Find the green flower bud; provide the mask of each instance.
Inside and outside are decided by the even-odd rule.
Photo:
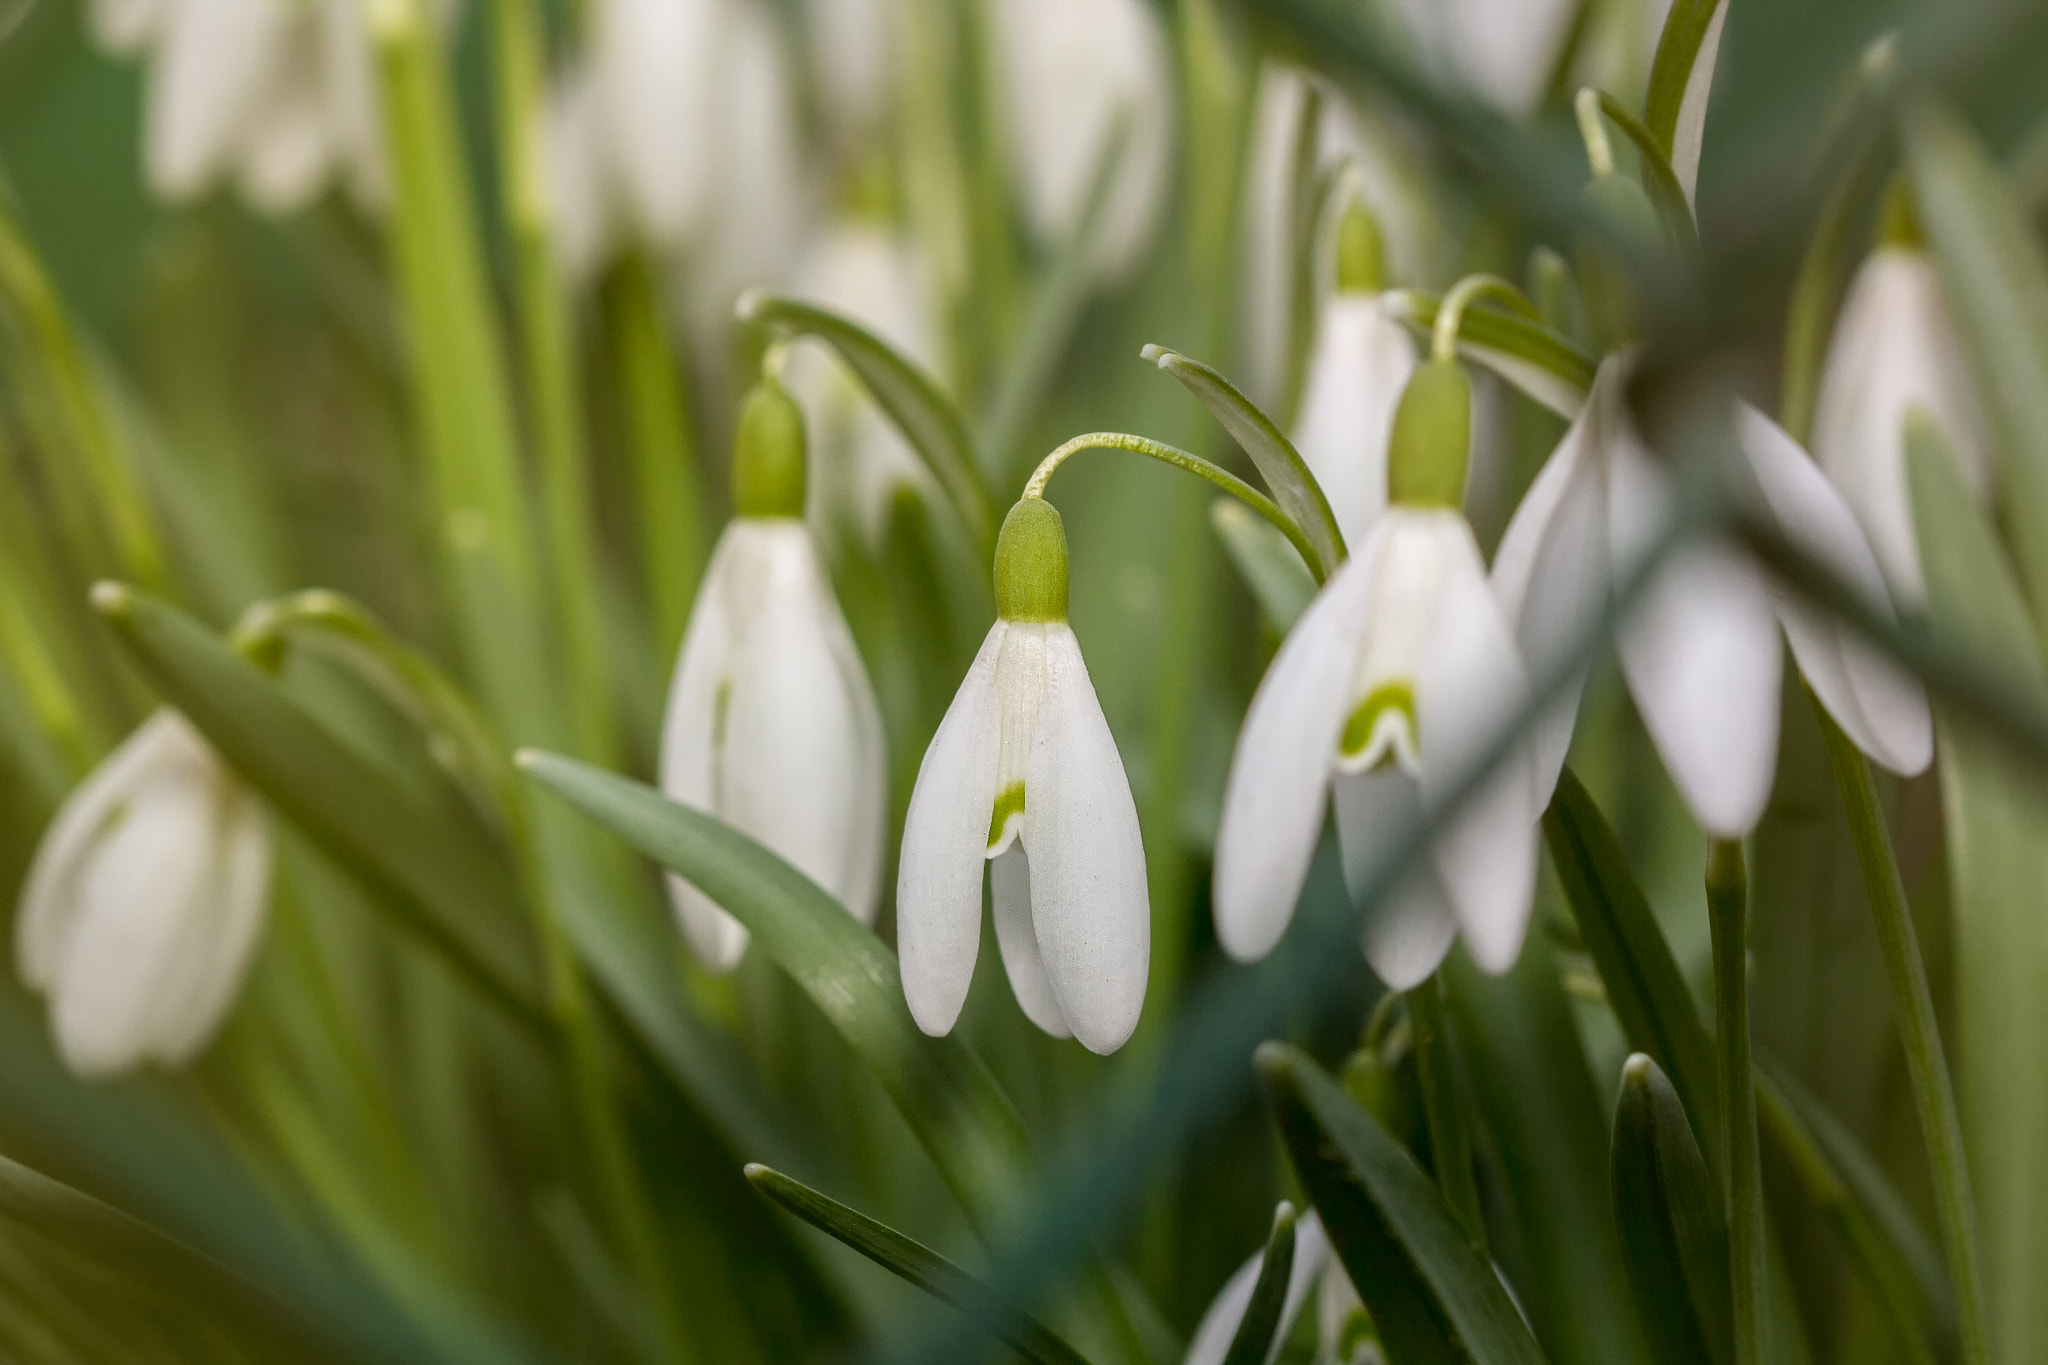
[[[1376,217],[1358,199],[1353,199],[1344,210],[1337,229],[1336,289],[1342,293],[1379,293],[1385,288],[1385,251],[1382,233]]]
[[[999,617],[1010,622],[1053,622],[1066,620],[1068,600],[1068,557],[1062,519],[1055,508],[1040,497],[1021,498],[1006,515],[997,540],[994,569],[994,587]]]
[[[790,395],[773,379],[763,378],[749,393],[740,412],[730,477],[735,514],[747,518],[802,517],[806,493],[806,436],[802,412]]]
[[[1399,402],[1390,435],[1387,466],[1389,502],[1398,505],[1461,507],[1469,463],[1471,431],[1471,385],[1465,371],[1455,359],[1427,361],[1415,370]]]
[[[1590,321],[1603,351],[1620,350],[1634,338],[1639,329],[1638,307],[1631,263],[1610,241],[1589,235],[1579,243],[1579,271]],[[1661,242],[1656,212],[1636,182],[1615,173],[1596,177],[1583,193],[1588,207],[1645,254]]]

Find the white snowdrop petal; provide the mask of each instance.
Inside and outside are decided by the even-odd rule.
[[[603,0],[598,9],[592,50],[606,102],[609,138],[620,183],[642,230],[655,243],[680,246],[698,224],[711,192],[713,149],[721,144],[713,131],[713,113],[726,78],[724,62],[728,8],[724,0]]]
[[[1933,262],[1920,250],[1882,246],[1860,268],[1839,315],[1817,392],[1812,437],[1814,458],[1848,502],[1869,539],[1895,596],[1904,605],[1919,607],[1926,599],[1904,466],[1904,421],[1909,410],[1924,410],[1947,439],[1968,484],[1983,498],[1991,488],[1991,462],[1985,417],[1964,345],[1950,312]]]
[[[1375,973],[1389,988],[1406,990],[1427,979],[1444,958],[1456,936],[1457,922],[1432,858],[1416,858],[1399,887],[1367,908],[1361,932],[1362,950]],[[1390,840],[1413,828],[1422,808],[1419,784],[1403,771],[1388,769],[1372,773],[1339,775],[1334,782],[1334,807],[1346,881],[1355,902],[1365,899],[1365,879],[1386,855]]]
[[[1517,644],[1531,674],[1545,681],[1567,658],[1596,620],[1607,599],[1609,571],[1601,470],[1587,447],[1602,420],[1599,398],[1588,404],[1539,473],[1510,522],[1497,551],[1490,579],[1495,596],[1515,630]],[[1547,802],[1568,753],[1585,676],[1583,667],[1534,728],[1531,743],[1532,780],[1536,797]]]
[[[1112,1053],[1128,1039],[1140,1018],[1149,970],[1150,914],[1142,836],[1125,769],[1070,627],[1060,622],[1046,625],[1046,686],[1028,767],[1022,840],[1030,857],[1032,917],[1045,970],[1072,1035],[1097,1054]]]
[[[1375,530],[1332,577],[1286,638],[1255,694],[1236,743],[1220,819],[1214,871],[1214,911],[1219,942],[1239,961],[1255,961],[1273,950],[1291,920],[1323,822],[1329,784],[1360,653],[1362,617],[1371,600],[1379,531]]]
[[[614,230],[604,163],[602,99],[587,63],[576,63],[560,78],[548,99],[542,115],[540,152],[548,200],[547,209],[553,253],[562,269],[573,280],[585,279],[596,270],[611,249]]]
[[[1774,589],[1773,596],[1792,651],[1814,692],[1859,748],[1890,770],[1909,775],[1924,770],[1932,760],[1932,716],[1921,686],[1849,627],[1792,594]],[[1739,405],[1735,418],[1738,441],[1778,532],[1817,558],[1882,616],[1891,617],[1882,572],[1847,503],[1790,436],[1747,403]]]
[[[1386,505],[1388,439],[1396,407],[1416,363],[1416,347],[1404,327],[1388,318],[1377,296],[1342,293],[1324,302],[1311,352],[1294,443],[1325,493],[1348,545],[1357,546]]]
[[[1782,650],[1767,590],[1753,569],[1725,547],[1695,544],[1677,549],[1642,593],[1617,639],[1622,669],[1643,722],[1687,804],[1709,835],[1736,839],[1752,828],[1767,802],[1777,755]]]
[[[709,563],[681,645],[664,716],[659,769],[660,787],[671,800],[715,815],[716,744],[728,693],[734,650],[732,600],[738,590],[734,584],[753,546],[743,535],[735,535],[734,522],[720,538]],[[749,937],[744,927],[680,877],[665,873],[665,883],[685,941],[699,960],[714,971],[731,971],[743,954]]]
[[[906,1001],[921,1029],[935,1036],[949,1032],[965,1002],[978,952],[981,920],[981,886],[988,828],[993,809],[1000,724],[995,673],[1008,623],[998,620],[992,627],[924,755],[905,818],[897,885],[898,947]]]
[[[896,8],[894,0],[812,0],[805,8],[810,27],[809,52],[816,82],[836,133],[852,139],[870,133],[886,114],[896,65]]]
[[[240,162],[239,184],[253,206],[265,213],[284,214],[303,207],[319,193],[328,177],[335,152],[331,122],[320,98],[314,33],[302,25],[295,32],[258,108],[252,111]]]
[[[140,56],[162,29],[174,0],[91,0],[86,9],[94,39],[107,51],[120,56]]]
[[[1728,8],[1728,0],[1719,0],[1702,40],[1681,101],[1671,149],[1671,164],[1690,205],[1694,202],[1706,120],[1721,38]]]
[[[265,925],[272,862],[267,822],[263,809],[249,792],[223,785],[216,790],[215,854],[201,923],[188,930],[187,964],[174,984],[167,983],[160,1002],[162,1031],[151,1051],[166,1065],[178,1066],[190,1061],[212,1037],[235,1002]]]
[[[1518,117],[1529,114],[1541,98],[1575,7],[1563,0],[1402,0],[1400,8],[1427,62],[1444,78],[1459,82],[1499,112]]]
[[[291,16],[284,0],[216,0],[189,2],[173,5],[146,79],[145,161],[152,186],[166,197],[184,199],[202,192],[231,162],[284,48]]]
[[[1054,1038],[1072,1037],[1052,987],[1039,948],[1032,917],[1031,878],[1028,856],[1021,843],[1014,843],[989,863],[992,916],[1000,955],[1013,992],[1022,1011],[1032,1023]]]
[[[751,3],[734,7],[721,61],[724,94],[714,115],[721,157],[708,173],[714,186],[703,224],[705,237],[692,262],[690,286],[693,323],[711,344],[726,345],[735,298],[750,287],[782,285],[793,265],[812,210],[792,73],[773,19],[764,6]]]
[[[1443,513],[1444,575],[1416,696],[1422,758],[1421,792],[1432,805],[1448,799],[1451,785],[1485,757],[1486,746],[1512,723],[1528,697],[1526,678],[1510,627],[1487,584],[1477,545],[1461,516]],[[1542,812],[1527,743],[1516,743],[1449,822],[1432,847],[1436,870],[1473,957],[1485,971],[1500,973],[1512,966],[1527,930],[1535,886],[1538,822]]]
[[[1119,274],[1131,265],[1153,228],[1169,169],[1171,103],[1158,95],[1172,83],[1167,45],[1159,20],[1145,0],[997,0],[990,17],[1015,171],[1026,212],[1039,236],[1050,243],[1065,239],[1077,226],[1103,155],[1121,124],[1125,129],[1124,159],[1110,191],[1099,242],[1098,266],[1105,274]]]
[[[1196,1329],[1183,1360],[1183,1365],[1222,1365],[1242,1321],[1263,1266],[1265,1253],[1261,1248],[1234,1273],[1208,1307]],[[1275,1360],[1330,1259],[1330,1246],[1317,1215],[1312,1209],[1297,1220],[1294,1237],[1295,1244],[1286,1293],[1267,1361]]]

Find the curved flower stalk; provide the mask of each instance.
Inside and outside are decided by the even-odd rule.
[[[848,517],[872,540],[879,540],[896,490],[908,486],[938,496],[933,480],[897,426],[879,411],[844,366],[821,342],[797,342],[787,352],[783,379],[803,405],[820,454],[819,475],[813,482],[808,514],[815,527]],[[841,314],[867,328],[904,355],[930,368],[937,349],[930,292],[922,258],[911,241],[877,222],[848,219],[827,228],[815,238],[798,268],[792,294]]]
[[[1918,553],[1905,464],[1905,417],[1915,408],[1925,411],[1947,439],[1968,485],[1982,498],[1989,497],[1993,479],[1986,421],[1964,347],[1931,258],[1917,246],[1888,242],[1871,253],[1859,270],[1839,313],[1818,389],[1812,440],[1815,458],[1854,511],[1870,541],[1892,591],[1903,606],[1917,608],[1925,603],[1925,582]]]
[[[1646,727],[1695,817],[1717,839],[1739,838],[1753,826],[1767,802],[1776,760],[1782,653],[1780,627],[1817,696],[1863,751],[1894,772],[1914,774],[1931,762],[1932,730],[1925,697],[1919,686],[1845,627],[1786,597],[1775,600],[1758,571],[1732,546],[1709,540],[1676,550],[1645,591],[1617,638],[1622,671]],[[1604,361],[1583,412],[1543,468],[1508,527],[1495,562],[1492,582],[1533,669],[1555,667],[1595,615],[1614,575],[1640,556],[1669,511],[1669,482],[1633,427],[1626,401],[1627,358]],[[1782,534],[1810,550],[1887,613],[1891,610],[1876,559],[1847,505],[1795,441],[1746,403],[1733,412],[1734,444],[1762,515]],[[1579,688],[1575,686],[1536,731],[1538,791],[1547,800],[1568,749]]]
[[[1425,62],[1443,78],[1456,81],[1498,111],[1518,118],[1530,114],[1542,97],[1577,7],[1568,0],[1401,0],[1399,8]]]
[[[1384,292],[1384,253],[1376,221],[1359,203],[1347,207],[1338,231],[1337,290],[1320,308],[1293,441],[1327,497],[1347,544],[1359,544],[1386,505],[1386,457],[1395,411],[1416,364],[1416,348],[1406,329],[1389,315]]]
[[[887,805],[885,738],[873,690],[802,516],[805,476],[803,419],[791,397],[766,381],[750,395],[742,412],[734,457],[734,516],[717,545],[684,638],[667,705],[661,748],[661,787],[672,800],[709,812],[766,845],[830,892],[864,923],[872,923],[878,909]],[[723,972],[737,964],[747,945],[746,929],[680,877],[668,877],[669,892],[686,940],[705,965]]]
[[[181,715],[164,709],[145,722],[71,794],[46,831],[25,883],[16,928],[16,958],[25,983],[48,996],[57,1051],[75,1073],[90,1077],[114,1074],[151,1060],[175,1067],[190,1061],[211,1039],[233,1003],[264,926],[271,861],[268,827],[263,810]]]
[[[102,0],[91,7],[94,33],[104,48],[146,61],[144,161],[151,189],[168,200],[192,200],[223,181],[233,181],[255,208],[282,214],[303,206],[339,179],[363,208],[381,208],[388,190],[372,55],[360,0]]]
[[[1150,918],[1143,843],[1128,779],[1067,618],[1067,553],[1061,517],[1043,498],[1027,494],[1008,513],[998,540],[994,573],[998,616],[922,760],[906,817],[897,891],[898,937],[906,1001],[919,1026],[932,1036],[949,1033],[965,1001],[980,941],[982,867],[987,863],[998,948],[1014,993],[1027,1018],[1051,1036],[1075,1038],[1095,1053],[1112,1053],[1132,1035],[1142,1011],[1150,954]]]
[[[1065,241],[1077,228],[1100,162],[1116,137],[1124,139],[1123,159],[1111,190],[1099,242],[1098,268],[1106,275],[1120,275],[1132,265],[1152,232],[1166,185],[1171,138],[1168,91],[1172,81],[1167,42],[1158,18],[1145,0],[996,0],[991,14],[994,51],[1003,98],[1015,181],[1028,219],[1042,240]]]
[[[1332,795],[1348,881],[1357,890],[1389,832],[1447,793],[1525,698],[1528,684],[1509,620],[1490,591],[1478,546],[1460,511],[1470,447],[1471,389],[1459,363],[1442,354],[1415,372],[1397,414],[1387,467],[1389,506],[1314,600],[1281,647],[1254,697],[1233,757],[1217,842],[1214,897],[1219,940],[1232,957],[1253,961],[1272,951],[1291,919]],[[1533,896],[1540,810],[1527,753],[1517,749],[1437,837],[1428,858],[1396,895],[1375,907],[1362,932],[1366,956],[1385,983],[1404,990],[1429,977],[1460,932],[1485,970],[1505,972],[1519,954]]]

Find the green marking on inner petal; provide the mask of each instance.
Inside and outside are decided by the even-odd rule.
[[[1020,780],[1005,788],[994,801],[986,844],[992,849],[1001,841],[1005,827],[1013,815],[1021,815],[1025,808],[1025,783]]]
[[[1415,712],[1413,689],[1407,682],[1394,681],[1378,685],[1354,711],[1346,722],[1340,741],[1340,752],[1347,758],[1356,757],[1365,751],[1380,717],[1389,710],[1395,710],[1406,716],[1413,727]]]

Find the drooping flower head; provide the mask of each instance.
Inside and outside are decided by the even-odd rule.
[[[1477,544],[1460,511],[1470,445],[1470,386],[1455,359],[1436,359],[1416,370],[1395,417],[1388,466],[1388,505],[1291,631],[1255,695],[1234,754],[1217,843],[1215,906],[1219,940],[1235,958],[1255,961],[1273,948],[1290,922],[1332,795],[1347,877],[1357,893],[1388,841],[1422,810],[1446,798],[1524,697],[1527,683],[1510,625],[1490,592]],[[1513,964],[1526,929],[1535,876],[1537,805],[1527,756],[1512,752],[1433,840],[1427,858],[1367,917],[1363,947],[1377,974],[1392,987],[1410,988],[1432,973],[1460,931],[1483,968],[1502,972]]]
[[[793,399],[770,380],[751,392],[741,414],[733,464],[734,517],[716,547],[681,647],[663,727],[661,787],[674,801],[706,811],[763,843],[840,900],[863,923],[872,923],[879,903],[887,799],[885,735],[871,685],[803,518],[806,460],[803,419]],[[746,929],[687,882],[671,874],[667,884],[687,942],[706,966],[727,971],[737,963],[747,943]]]
[[[950,1032],[966,999],[980,940],[982,868],[987,865],[998,948],[1020,1007],[1039,1028],[1107,1054],[1126,1042],[1140,1017],[1149,968],[1150,918],[1142,839],[1128,780],[1067,617],[1067,551],[1061,518],[1049,502],[1027,495],[1006,516],[996,549],[995,582],[998,616],[924,756],[906,818],[897,894],[899,948],[906,1000],[921,1029],[936,1036]]]
[[[264,925],[271,858],[264,811],[179,713],[161,710],[128,738],[66,800],[43,837],[25,883],[16,928],[17,963],[26,984],[48,996],[57,1050],[74,1072],[87,1076],[108,1075],[151,1060],[175,1067],[191,1060],[210,1040],[232,1005]]]

